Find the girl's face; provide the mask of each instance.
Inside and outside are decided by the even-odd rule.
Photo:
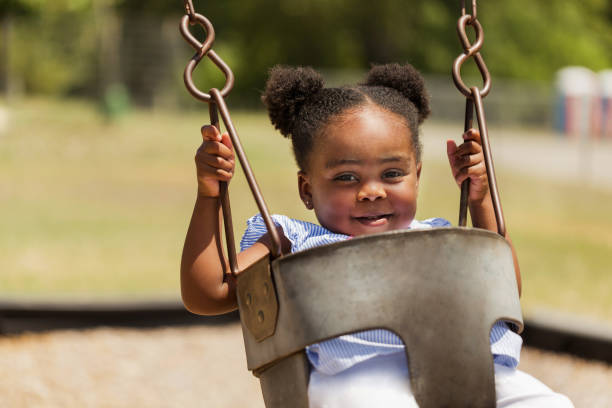
[[[333,232],[354,236],[407,228],[414,219],[421,166],[417,161],[409,129],[402,118],[395,114],[378,107],[367,106],[344,113],[325,128],[317,138],[308,158],[308,169],[298,173],[300,195],[307,208],[313,209],[320,224]]]

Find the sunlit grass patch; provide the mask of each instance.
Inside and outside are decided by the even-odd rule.
[[[87,103],[63,103],[35,100],[22,102],[12,108],[11,127],[0,139],[0,290],[5,296],[124,297],[178,297],[178,274],[181,250],[196,193],[193,157],[200,142],[199,127],[207,122],[207,112],[135,112],[115,123],[108,123]],[[508,227],[518,252],[523,276],[523,303],[526,310],[543,306],[574,312],[589,313],[612,320],[612,216],[612,193],[560,182],[546,182],[498,168],[498,179]],[[235,112],[234,120],[262,190],[272,212],[314,221],[313,214],[304,209],[297,194],[296,169],[288,141],[272,128],[264,114]],[[423,170],[417,218],[439,216],[457,222],[459,194],[446,163],[425,161]],[[257,211],[243,176],[239,171],[230,186],[236,239],[240,238],[246,219]]]

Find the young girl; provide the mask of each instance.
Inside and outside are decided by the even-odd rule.
[[[421,145],[418,134],[419,126],[429,113],[429,105],[421,75],[410,65],[391,64],[372,68],[364,84],[352,87],[325,88],[321,76],[312,69],[279,67],[272,69],[263,98],[273,124],[285,136],[291,138],[298,170],[298,192],[306,208],[314,211],[320,226],[278,215],[272,216],[281,235],[283,252],[295,252],[361,235],[406,228],[432,228],[451,225],[441,218],[418,221],[414,219],[421,168]],[[416,406],[407,378],[409,374],[403,344],[395,334],[384,330],[370,330],[340,337],[309,346],[306,351],[311,365],[309,400],[311,407],[339,407]],[[198,195],[184,248],[181,269],[182,300],[190,311],[200,314],[217,314],[236,309],[235,282],[225,274],[227,263],[221,245],[219,181],[231,181],[235,163],[231,142],[227,134],[220,134],[214,127],[202,127],[203,142],[196,155]],[[502,322],[494,325],[490,337],[495,366],[498,406],[572,406],[568,399],[554,392],[534,378],[517,370],[522,340]],[[464,142],[458,146],[451,139],[446,144],[452,173],[457,183],[470,178],[469,210],[474,227],[496,231],[497,227],[491,200],[479,133],[472,129],[463,135]],[[263,219],[258,215],[248,220],[238,260],[241,270],[270,251],[270,241]],[[520,293],[520,275],[515,255],[515,270]]]

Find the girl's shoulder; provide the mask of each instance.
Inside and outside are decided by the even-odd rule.
[[[283,229],[283,233],[290,242],[292,247],[291,251],[295,252],[313,247],[343,240],[348,238],[348,236],[334,233],[319,225],[309,222],[292,218],[282,215],[273,214],[272,219],[275,224]],[[257,214],[247,220],[247,226],[241,241],[241,251],[251,246],[268,231],[261,214]]]
[[[271,216],[273,221],[277,226],[281,226],[285,234],[297,234],[320,235],[331,232],[329,230],[319,225],[309,222],[288,217],[283,215],[273,214]],[[265,222],[261,214],[256,214],[247,220],[246,232],[253,231],[266,233],[267,229]]]

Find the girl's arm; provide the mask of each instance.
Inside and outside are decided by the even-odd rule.
[[[468,200],[468,205],[473,226],[479,228],[497,232],[497,224],[493,204],[491,198],[479,131],[471,129],[463,135],[464,143],[459,146],[452,140],[447,140],[447,151],[453,175],[459,186],[465,179],[470,178],[470,190]],[[506,230],[506,239],[510,245],[512,252],[519,296],[522,288],[520,270],[515,249]]]
[[[234,167],[234,157],[232,145],[227,133],[222,135],[212,126],[203,126],[202,131],[203,142],[195,156],[198,182],[198,194],[185,241],[181,262],[181,288],[182,298],[186,308],[195,314],[220,314],[234,310],[237,306],[235,291],[235,279],[230,275],[228,262],[224,254],[221,230],[221,214],[219,194],[219,181],[229,181],[233,175]],[[262,257],[269,255],[265,237],[260,241],[238,255],[238,266],[241,271]]]

